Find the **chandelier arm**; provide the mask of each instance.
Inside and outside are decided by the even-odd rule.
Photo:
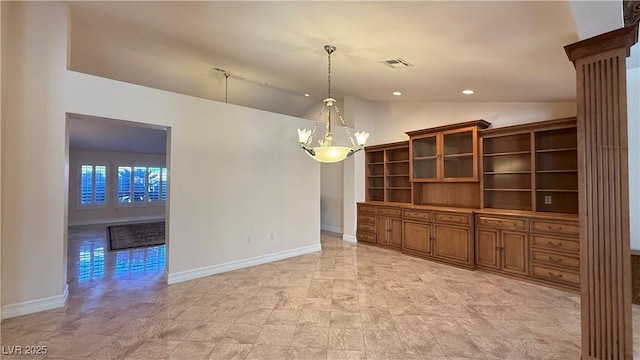
[[[351,142],[354,149],[356,149],[360,147],[361,146],[356,145],[356,143],[353,137],[349,131],[348,127],[347,127],[343,118],[336,104],[335,108],[342,125],[344,128]]]
[[[319,122],[318,119],[315,123],[311,133],[309,137],[304,145],[304,147],[305,149],[309,147],[311,144],[313,140],[313,137],[317,128],[318,122]]]
[[[315,133],[319,122],[326,105],[323,105],[323,106],[318,114],[317,119],[314,124],[311,134],[307,140],[306,144],[305,142],[305,147],[307,147],[308,148],[311,144],[313,140],[313,137]]]

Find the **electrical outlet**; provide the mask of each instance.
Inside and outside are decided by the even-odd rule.
[[[247,243],[251,243],[252,242],[252,238],[251,237],[247,237]]]
[[[273,241],[275,239],[274,235],[270,235],[270,240]]]
[[[548,195],[544,197],[544,203],[548,205],[552,204],[552,197]]]

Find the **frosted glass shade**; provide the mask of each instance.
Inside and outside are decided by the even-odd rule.
[[[338,146],[331,146],[329,147],[317,147],[313,149],[315,156],[309,154],[311,157],[320,162],[327,163],[333,163],[341,161],[348,157],[351,153],[352,149],[348,147]]]

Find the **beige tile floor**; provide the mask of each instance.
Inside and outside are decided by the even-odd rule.
[[[7,356],[6,351],[13,345],[47,345],[47,359],[327,359],[580,359],[579,297],[575,294],[476,271],[472,272],[403,255],[393,251],[343,242],[336,234],[322,233],[322,252],[167,286],[165,275],[165,246],[115,252],[105,251],[105,227],[75,227],[69,231],[69,300],[65,308],[5,320],[0,327],[4,358],[30,359],[26,356]]]

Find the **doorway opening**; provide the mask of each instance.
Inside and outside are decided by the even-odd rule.
[[[84,115],[67,113],[66,171],[67,181],[67,218],[65,242],[65,272],[70,295],[88,299],[86,291],[90,289],[91,298],[98,296],[102,299],[118,296],[113,290],[142,290],[155,288],[166,284],[166,271],[168,260],[168,234],[165,230],[169,222],[169,178],[170,128],[156,125]]]

